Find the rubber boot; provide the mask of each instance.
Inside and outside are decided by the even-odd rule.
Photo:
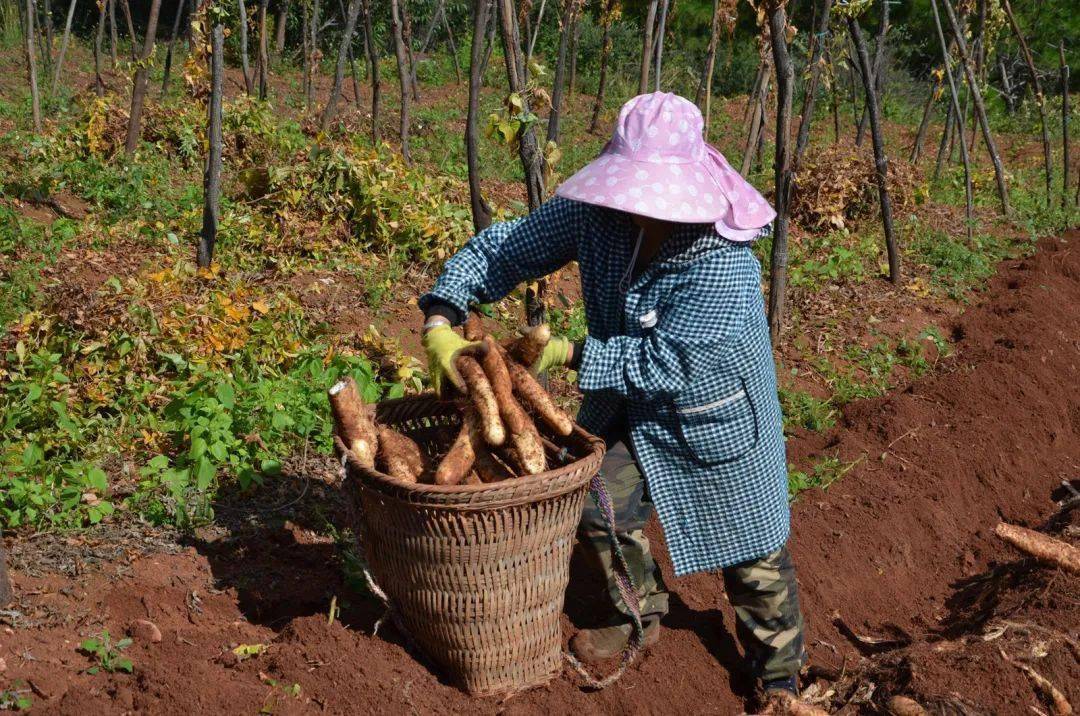
[[[611,658],[621,654],[632,636],[633,628],[629,622],[621,624],[579,631],[571,640],[570,647],[576,656],[584,661],[596,662]],[[660,634],[660,621],[659,616],[643,619],[644,633],[643,647],[648,647],[658,642]]]

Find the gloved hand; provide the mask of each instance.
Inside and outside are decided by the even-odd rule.
[[[546,373],[553,367],[560,367],[569,364],[572,358],[572,344],[567,338],[560,336],[552,336],[545,347],[540,357],[529,370],[538,375]]]
[[[483,346],[478,342],[469,342],[455,332],[448,323],[430,329],[422,336],[422,343],[428,358],[429,374],[433,389],[442,398],[448,382],[464,394],[466,390],[454,362],[464,349]]]

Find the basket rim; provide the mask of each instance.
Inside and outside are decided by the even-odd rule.
[[[434,506],[485,509],[507,501],[513,503],[555,497],[570,491],[589,481],[598,469],[606,448],[604,441],[583,429],[575,421],[571,435],[564,439],[571,440],[587,450],[586,454],[570,462],[531,476],[513,478],[497,482],[468,485],[439,485],[423,483],[407,483],[397,480],[378,470],[361,464],[336,436],[335,443],[343,456],[348,475],[357,477],[365,487],[376,490],[383,495],[404,502],[429,504]],[[433,393],[427,392],[419,395],[402,397],[381,402],[376,407],[376,418],[404,407],[419,413],[426,412],[435,413],[454,408],[454,402],[441,400]],[[470,502],[471,497],[489,498]],[[456,502],[455,497],[462,498],[462,502]],[[431,498],[433,502],[427,503],[425,498]],[[508,493],[500,499],[502,492]]]

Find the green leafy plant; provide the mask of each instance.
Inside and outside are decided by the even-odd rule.
[[[89,674],[95,674],[102,670],[110,673],[121,671],[128,673],[133,673],[133,662],[128,658],[123,656],[122,652],[133,644],[131,638],[123,638],[113,643],[108,630],[103,630],[99,636],[87,638],[79,644],[79,650],[90,656],[96,663],[85,671]]]
[[[16,680],[10,688],[0,690],[0,710],[28,711],[32,707],[33,702],[30,689],[26,688],[24,683]]]

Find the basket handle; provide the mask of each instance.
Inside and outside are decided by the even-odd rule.
[[[592,690],[601,690],[609,686],[619,679],[635,659],[640,651],[644,640],[644,630],[641,617],[638,591],[635,586],[625,557],[616,535],[614,511],[611,500],[601,476],[597,474],[590,479],[589,493],[600,511],[608,536],[610,547],[615,557],[613,568],[616,584],[622,599],[630,613],[632,625],[631,637],[621,655],[618,668],[612,673],[599,679],[591,675],[582,663],[571,652],[564,652],[564,657],[575,671],[583,678],[586,687]]]

